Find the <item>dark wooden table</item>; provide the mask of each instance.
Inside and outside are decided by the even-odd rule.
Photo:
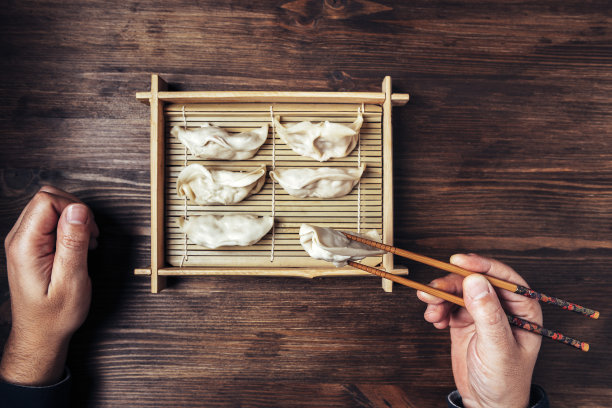
[[[421,318],[424,308],[411,289],[396,287],[392,294],[382,292],[379,278],[313,279],[216,277],[174,279],[162,294],[150,295],[148,278],[133,276],[133,268],[149,265],[149,108],[135,100],[135,92],[149,90],[150,73],[160,73],[175,90],[249,90],[378,91],[384,74],[393,76],[394,91],[411,93],[410,104],[394,110],[395,238],[397,245],[443,260],[455,252],[472,251],[495,257],[515,267],[533,287],[599,309],[603,315],[597,322],[544,305],[545,324],[592,343],[589,354],[544,340],[533,380],[546,388],[555,407],[608,407],[612,396],[611,319],[612,237],[612,21],[609,1],[555,1],[520,2],[366,1],[101,1],[6,1],[0,9],[0,236],[4,237],[31,196],[47,182],[73,192],[93,208],[102,231],[99,249],[90,256],[94,295],[89,319],[73,340],[68,363],[74,373],[74,406],[414,406],[440,406],[454,386],[450,365],[448,332],[435,330]],[[10,310],[4,253],[0,269],[0,339],[5,340],[10,327]],[[442,274],[430,268],[406,262],[414,280],[426,282]]]

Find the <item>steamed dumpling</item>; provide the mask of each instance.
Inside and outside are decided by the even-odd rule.
[[[280,184],[286,192],[293,196],[301,198],[336,198],[344,196],[350,192],[360,179],[365,169],[365,163],[358,167],[322,167],[314,169],[308,168],[277,169],[270,172],[271,178]]]
[[[260,167],[249,172],[239,172],[223,170],[210,170],[200,164],[194,163],[183,169],[179,175],[177,182],[177,195],[182,198],[185,197],[199,205],[218,204],[222,204],[226,205],[238,203],[247,197],[260,191],[265,181],[265,166],[261,165]]]
[[[349,260],[356,261],[367,257],[381,255],[386,252],[349,239],[342,233],[331,228],[319,227],[308,224],[302,224],[299,232],[301,245],[310,256],[316,259],[332,262],[338,267],[345,266]],[[376,230],[372,230],[363,234],[351,232],[351,234],[381,242],[381,239]]]
[[[205,159],[226,160],[245,160],[253,157],[267,138],[268,130],[267,124],[258,129],[248,131],[237,134],[231,135],[221,128],[206,123],[199,128],[186,130],[180,126],[174,126],[171,130],[171,135],[178,138],[187,148],[192,155]]]
[[[358,116],[354,122],[348,126],[327,121],[314,124],[308,121],[304,121],[288,127],[284,127],[277,118],[274,118],[274,123],[275,129],[281,139],[285,143],[294,151],[303,156],[310,157],[321,162],[332,158],[345,157],[350,154],[357,144],[359,131],[363,122],[363,117],[360,110]]]
[[[187,219],[179,216],[178,223],[180,228],[193,243],[212,249],[224,246],[247,246],[252,245],[259,241],[272,228],[274,221],[273,217],[269,216],[260,217],[248,214],[229,214],[227,215],[213,215],[191,216]]]

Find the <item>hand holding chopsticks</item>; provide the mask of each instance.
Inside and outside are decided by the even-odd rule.
[[[493,286],[503,289],[550,304],[596,319],[600,316],[599,312],[555,297],[549,296],[526,287],[509,282],[490,276],[485,276]],[[346,233],[344,233],[349,239],[369,245],[403,257],[441,269],[449,272],[458,274],[465,277],[475,273],[457,266],[443,262],[405,250],[373,241]]]
[[[553,302],[546,301],[549,297],[541,294],[523,286],[504,281],[500,279],[485,275],[481,275],[488,279],[492,285],[528,297],[561,306],[565,309],[572,310],[580,309],[579,313],[595,318],[599,317],[599,312],[595,311],[555,298]],[[446,292],[374,268],[350,261],[349,265],[368,272],[388,279],[398,283],[424,292],[461,306],[465,306],[462,298]],[[474,273],[465,269],[429,258],[407,251],[346,233],[343,233],[350,239],[396,254],[464,276],[470,275]],[[589,351],[589,344],[566,336],[561,333],[550,330],[516,316],[507,315],[508,321],[513,325],[580,349],[584,351]],[[559,301],[571,306],[565,308]]]

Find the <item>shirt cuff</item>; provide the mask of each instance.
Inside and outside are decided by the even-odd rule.
[[[0,380],[0,399],[3,403],[2,407],[11,408],[24,408],[28,407],[47,408],[61,408],[68,407],[69,403],[71,379],[71,374],[68,368],[66,368],[63,378],[56,384],[45,386],[28,386],[9,383]]]
[[[530,394],[530,408],[549,408],[549,401],[546,393],[544,389],[538,385],[532,383]],[[461,396],[456,389],[447,396],[447,400],[448,408],[464,408]]]

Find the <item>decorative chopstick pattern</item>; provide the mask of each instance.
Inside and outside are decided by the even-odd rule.
[[[502,280],[491,276],[483,275],[493,286],[518,294],[560,307],[589,317],[595,319],[599,319],[600,312],[554,297],[546,295],[523,286]],[[402,249],[343,232],[345,236],[350,239],[370,246],[375,247],[400,256],[444,270],[449,272],[458,274],[465,277],[474,273],[460,267]]]
[[[515,293],[541,301],[541,302],[551,304],[562,308],[566,310],[572,311],[580,314],[585,315],[594,319],[598,319],[600,314],[599,312],[555,297],[546,295],[523,286],[517,284],[517,290],[513,293]]]
[[[463,299],[457,296],[405,278],[385,272],[376,268],[365,265],[352,261],[348,261],[349,265],[356,268],[395,282],[414,289],[419,290],[463,307],[466,307]],[[562,333],[547,329],[537,324],[512,315],[506,315],[510,324],[525,330],[577,348],[583,351],[587,352],[590,348],[589,344],[564,335]]]
[[[530,331],[574,347],[586,352],[589,351],[590,346],[589,343],[583,342],[573,338],[566,336],[562,333],[550,330],[516,316],[507,315],[509,323],[520,328]]]

